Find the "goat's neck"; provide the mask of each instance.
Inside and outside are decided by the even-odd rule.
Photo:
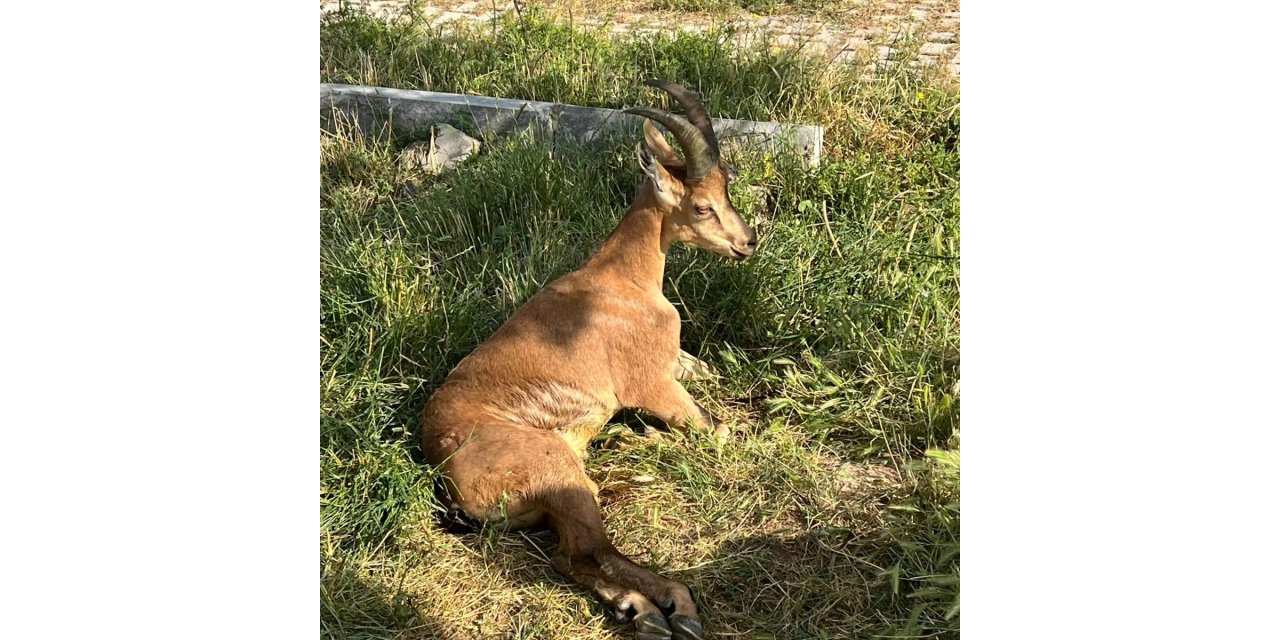
[[[643,287],[661,291],[666,258],[671,240],[664,231],[664,215],[656,199],[648,189],[644,189],[615,229],[587,264],[593,268],[613,273],[635,282]]]

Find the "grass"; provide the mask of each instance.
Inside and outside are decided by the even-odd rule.
[[[611,106],[654,104],[659,95],[637,82],[650,75],[670,78],[701,90],[714,116],[818,123],[827,128],[824,165],[815,171],[743,155],[734,199],[762,235],[759,256],[741,265],[679,247],[668,261],[666,293],[684,316],[682,346],[717,367],[723,379],[691,388],[716,413],[735,419],[739,431],[731,445],[718,449],[698,436],[643,437],[639,432],[658,421],[642,415],[620,415],[596,442],[587,470],[600,484],[608,528],[616,544],[638,562],[694,586],[710,637],[786,638],[959,637],[959,592],[959,93],[945,77],[915,75],[903,66],[866,80],[861,69],[831,66],[790,51],[733,48],[724,33],[608,38],[533,15],[444,33],[412,20],[385,23],[354,10],[326,17],[321,28],[321,80]],[[321,635],[334,638],[629,638],[594,597],[553,572],[544,560],[555,545],[551,532],[451,531],[441,519],[434,470],[420,462],[416,416],[443,376],[541,286],[578,265],[607,234],[628,205],[638,173],[628,139],[593,149],[553,146],[531,134],[486,140],[483,152],[458,170],[425,181],[411,196],[396,165],[397,141],[321,132]]]

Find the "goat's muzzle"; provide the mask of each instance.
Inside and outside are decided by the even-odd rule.
[[[729,247],[732,253],[731,257],[739,261],[744,260],[754,255],[757,247],[757,236],[755,230],[749,228],[747,237],[744,242],[739,243],[735,243]]]

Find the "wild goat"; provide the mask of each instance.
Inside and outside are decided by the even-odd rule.
[[[632,108],[626,112],[645,116],[643,141],[636,149],[645,178],[630,209],[613,232],[581,268],[554,281],[528,300],[502,327],[455,367],[430,399],[423,415],[423,437],[428,462],[440,466],[454,504],[473,520],[522,527],[547,521],[560,537],[552,563],[556,570],[597,593],[622,616],[633,615],[636,640],[701,639],[705,635],[689,588],[636,565],[620,553],[607,538],[597,501],[598,487],[584,472],[587,445],[618,409],[635,408],[657,416],[673,428],[689,423],[724,438],[729,431],[692,398],[681,384],[680,316],[662,293],[665,258],[675,240],[741,261],[755,253],[756,235],[731,203],[728,191],[730,171],[721,161],[719,147],[706,107],[685,87],[652,79],[645,83],[668,92],[685,109],[687,120],[655,108]],[[673,133],[684,153],[683,162],[650,121],[656,121]]]

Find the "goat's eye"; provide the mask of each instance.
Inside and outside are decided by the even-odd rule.
[[[700,217],[705,217],[711,215],[714,211],[713,207],[707,206],[696,206],[695,209],[696,214]]]

